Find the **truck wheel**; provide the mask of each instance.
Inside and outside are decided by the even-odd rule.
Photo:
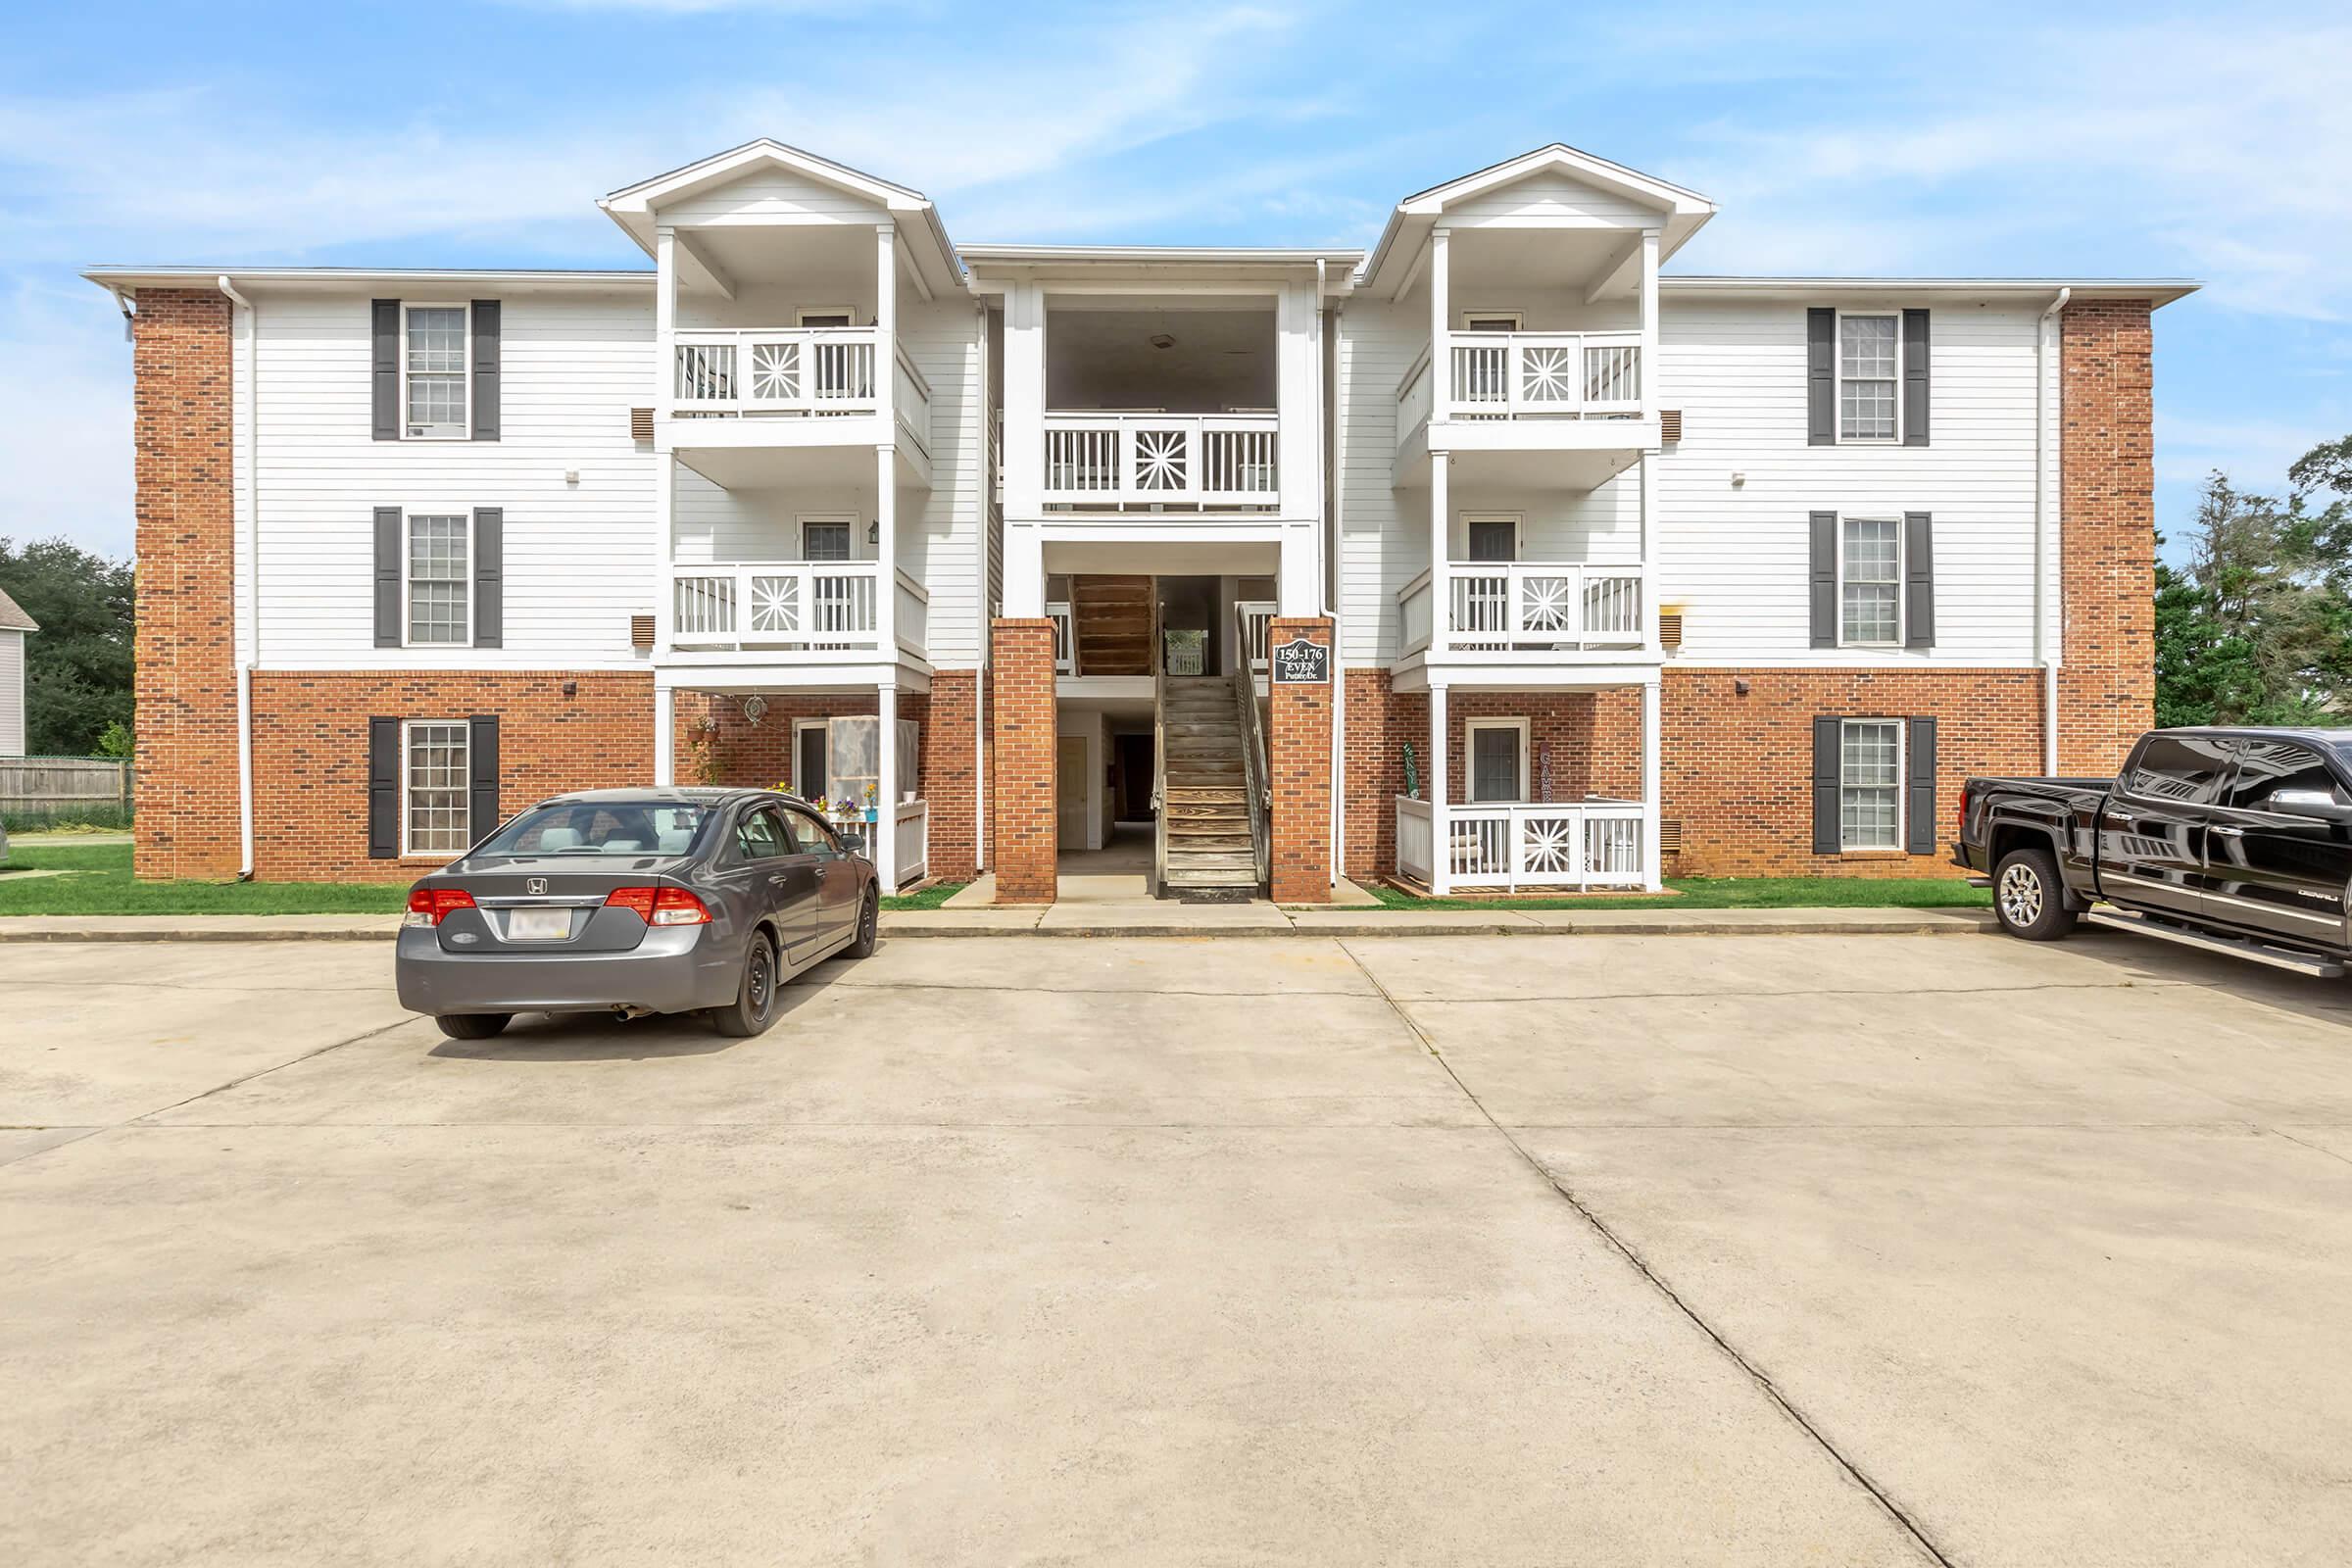
[[[2012,936],[2031,941],[2048,941],[2063,937],[2076,925],[2077,913],[2066,905],[2063,885],[2051,851],[2040,848],[2020,848],[2000,858],[1993,875],[1994,910],[2002,929]]]

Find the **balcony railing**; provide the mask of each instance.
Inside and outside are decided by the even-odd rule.
[[[927,800],[898,802],[893,811],[896,878],[902,887],[928,878],[928,814]]]
[[[1442,862],[1446,887],[1544,888],[1642,887],[1646,879],[1642,847],[1643,807],[1640,802],[1592,800],[1572,804],[1485,803],[1447,806],[1438,811],[1429,801],[1399,797],[1395,800],[1398,872],[1433,888],[1441,885],[1435,873]]]
[[[1063,506],[1158,506],[1272,508],[1281,500],[1278,466],[1279,418],[1276,414],[1162,415],[1048,412],[1044,416],[1044,502]]]
[[[1443,341],[1450,382],[1446,409],[1436,416],[1451,419],[1484,419],[1633,417],[1644,412],[1640,331],[1582,332],[1446,333]],[[1398,445],[1433,416],[1435,405],[1431,356],[1424,350],[1398,382]]]
[[[1054,668],[1058,675],[1073,675],[1077,673],[1076,657],[1076,643],[1072,606],[1067,602],[1050,602],[1045,606],[1047,617],[1053,622],[1054,641]]]
[[[1269,645],[1271,620],[1275,617],[1278,607],[1275,602],[1253,601],[1237,601],[1237,609],[1246,658],[1252,675],[1263,676],[1268,674],[1270,666]]]
[[[763,563],[675,568],[671,646],[681,651],[775,651],[806,654],[882,655],[877,605],[885,568],[877,562]],[[925,648],[928,593],[905,572],[896,572],[894,586],[898,642],[919,656]]]
[[[1406,655],[1428,647],[1433,640],[1432,618],[1437,603],[1448,604],[1447,642],[1451,649],[1479,652],[1569,651],[1587,649],[1640,649],[1648,642],[1642,615],[1642,566],[1536,563],[1448,563],[1438,574],[1422,573],[1398,591],[1399,652]]]
[[[673,333],[675,360],[673,395],[678,413],[697,415],[841,415],[873,412],[878,406],[876,372],[881,333],[874,327],[681,329]]]

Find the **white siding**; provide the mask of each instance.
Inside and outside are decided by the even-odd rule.
[[[928,656],[935,667],[977,666],[985,629],[979,593],[982,573],[984,443],[982,439],[981,317],[972,300],[944,296],[927,305],[904,298],[898,304],[899,341],[931,387],[932,415],[929,441],[933,483],[928,493],[905,492],[899,510],[900,565],[928,590]]]
[[[1344,312],[1338,353],[1340,395],[1334,422],[1340,514],[1341,608],[1344,623],[1342,662],[1348,664],[1387,663],[1396,644],[1396,591],[1427,567],[1428,491],[1402,492],[1391,488],[1396,438],[1396,385],[1429,339],[1425,291],[1397,306],[1367,300],[1352,301]]]
[[[1541,223],[1567,226],[1621,226],[1637,228],[1661,222],[1665,214],[1622,195],[1597,189],[1559,172],[1546,171],[1534,173],[1511,183],[1446,206],[1443,221],[1459,226]]]
[[[25,749],[24,685],[27,634],[20,629],[0,629],[0,756],[24,756]]]
[[[659,222],[680,225],[703,224],[853,223],[872,225],[888,216],[882,206],[826,183],[773,167],[751,172],[736,179],[676,198],[658,209]]]

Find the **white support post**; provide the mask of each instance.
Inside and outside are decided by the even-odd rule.
[[[1445,658],[1449,650],[1450,617],[1449,544],[1449,453],[1435,450],[1430,453],[1429,585],[1431,597],[1430,634],[1424,662],[1435,662]]]
[[[1005,297],[1003,382],[1004,435],[1001,452],[1004,514],[1008,519],[1032,519],[1042,514],[1045,463],[1043,427],[1047,319],[1042,286],[1030,281],[1010,286]]]
[[[897,808],[900,793],[898,785],[897,685],[884,683],[877,689],[878,744],[875,819],[869,826],[869,858],[876,869],[880,889],[886,897],[897,893],[896,839]]]
[[[1434,227],[1429,240],[1431,306],[1430,373],[1432,392],[1432,423],[1450,418],[1452,401],[1450,345],[1447,339],[1450,296],[1449,268],[1449,230],[1442,224]]]
[[[879,653],[883,661],[894,663],[901,658],[897,635],[897,548],[895,445],[886,443],[876,447],[876,511],[878,570],[875,597],[875,625]]]
[[[897,345],[896,336],[897,270],[894,223],[886,222],[876,228],[876,296],[875,320],[877,337],[874,391],[884,432],[893,430]]]
[[[676,359],[675,334],[677,292],[677,252],[674,232],[666,226],[657,229],[657,321],[658,370],[655,390],[657,417],[667,418],[675,413]]]
[[[1002,614],[1008,618],[1034,619],[1045,615],[1045,580],[1042,527],[1035,521],[1021,522],[1008,517],[1003,523]]]
[[[1432,841],[1431,886],[1433,894],[1446,895],[1450,889],[1450,854],[1447,798],[1447,744],[1446,688],[1433,684],[1429,690],[1430,736],[1428,765]]]
[[[1658,453],[1644,452],[1637,461],[1640,524],[1640,558],[1642,565],[1639,598],[1642,646],[1651,657],[1663,657],[1658,635],[1657,582],[1655,461]]]
[[[1640,384],[1642,412],[1653,415],[1660,409],[1658,372],[1660,231],[1654,228],[1642,230],[1640,285],[1642,341],[1641,346]]]
[[[671,688],[657,683],[654,689],[653,743],[654,786],[666,788],[674,785],[674,694]]]
[[[1662,849],[1660,844],[1662,696],[1661,682],[1654,678],[1642,685],[1642,844],[1644,887],[1650,893],[1662,892]]]
[[[675,455],[658,452],[656,473],[656,530],[654,586],[656,630],[652,658],[657,663],[669,657],[674,631],[676,590],[672,573],[675,561]]]

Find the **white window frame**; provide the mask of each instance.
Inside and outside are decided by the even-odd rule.
[[[857,514],[837,513],[796,514],[795,520],[800,561],[813,563],[817,560],[808,552],[808,529],[809,525],[847,525],[849,532],[850,553],[843,561],[852,564],[862,559],[857,553],[859,547],[858,517]]]
[[[1884,514],[1872,513],[1838,514],[1836,538],[1838,647],[1878,651],[1899,651],[1907,647],[1906,601],[1906,529],[1901,512]],[[1860,641],[1847,638],[1844,611],[1844,590],[1848,583],[1845,527],[1849,521],[1892,525],[1894,540],[1894,633],[1889,641]]]
[[[1904,718],[1864,715],[1839,717],[1839,753],[1838,799],[1840,855],[1879,855],[1905,854],[1908,841],[1908,723]],[[1892,792],[1894,801],[1892,843],[1885,845],[1856,846],[1844,843],[1844,795],[1848,787],[1844,763],[1846,731],[1857,725],[1890,725],[1895,733],[1895,748]]]
[[[469,301],[402,300],[400,309],[399,367],[399,412],[401,439],[416,441],[470,441],[473,410],[471,390],[471,306]],[[416,310],[458,310],[462,316],[460,383],[462,405],[458,430],[438,434],[412,434],[409,429],[410,351],[410,312]]]
[[[801,307],[796,310],[796,326],[823,329],[840,329],[855,328],[858,324],[858,314],[854,307],[846,305]],[[810,317],[843,317],[842,322],[811,322]]]
[[[1469,550],[1470,530],[1473,523],[1509,522],[1513,527],[1513,553],[1510,564],[1523,563],[1526,557],[1526,514],[1522,512],[1488,510],[1464,510],[1457,513],[1459,551],[1458,560],[1467,563],[1471,561]]]
[[[431,650],[473,647],[478,621],[478,606],[475,588],[475,563],[477,532],[471,507],[422,507],[403,510],[401,536],[401,647]],[[462,582],[466,597],[464,637],[454,641],[416,641],[413,635],[412,604],[413,572],[413,524],[417,517],[462,517],[465,527],[466,548]]]
[[[1466,331],[1496,332],[1516,332],[1524,330],[1524,313],[1516,309],[1492,309],[1488,310],[1464,310],[1459,315],[1458,329]],[[1472,320],[1508,319],[1508,327],[1472,327]]]
[[[455,727],[463,738],[459,792],[461,813],[469,813],[471,801],[471,725],[465,718],[415,718],[400,721],[400,858],[445,861],[461,857],[471,844],[469,818],[464,835],[466,842],[454,851],[418,850],[412,841],[414,782],[412,733],[416,726],[436,726]]]
[[[799,718],[793,721],[792,767],[793,793],[805,801],[812,801],[823,794],[824,779],[808,780],[801,776],[803,755],[802,738],[806,731],[813,729],[825,735],[826,768],[830,768],[830,728],[828,720],[823,718]],[[812,783],[818,786],[815,794],[811,794],[808,786]]]
[[[1532,804],[1533,783],[1531,761],[1532,720],[1526,716],[1481,717],[1464,718],[1462,774],[1466,805]],[[1518,770],[1520,789],[1518,796],[1509,802],[1476,800],[1476,733],[1483,729],[1506,729],[1514,731],[1518,738]]]
[[[1833,414],[1838,444],[1874,447],[1900,446],[1903,438],[1904,368],[1903,315],[1901,308],[1838,310],[1834,342]],[[1842,391],[1847,379],[1843,367],[1843,323],[1849,317],[1888,319],[1892,322],[1893,367],[1891,375],[1892,391],[1893,431],[1887,436],[1847,436],[1844,431]]]

